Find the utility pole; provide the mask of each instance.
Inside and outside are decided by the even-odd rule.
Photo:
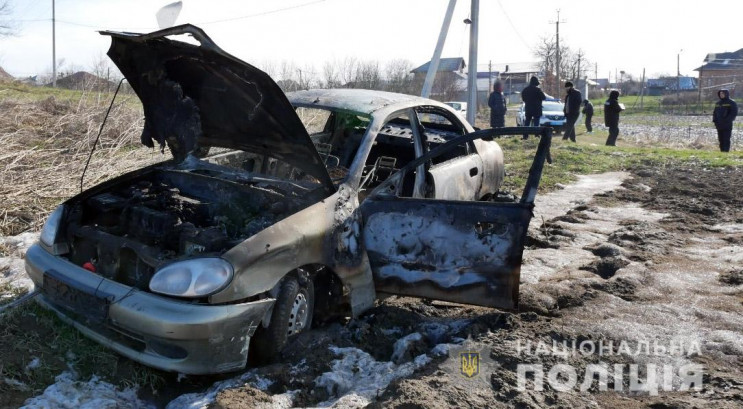
[[[438,68],[442,51],[444,45],[451,21],[456,3],[456,0],[449,0],[449,2],[435,50],[429,65],[421,92],[422,97],[429,98]]]
[[[492,60],[489,60],[488,67],[488,84],[489,82],[488,95],[492,90]]]
[[[561,22],[565,23],[564,21],[560,21],[560,11],[561,10],[557,9],[557,21],[549,23],[556,25],[556,82],[556,97],[560,98],[559,92],[560,86],[560,54],[559,31],[559,25]]]
[[[597,63],[595,63],[595,80],[598,84],[598,72]]]
[[[641,85],[640,98],[640,107],[642,110],[643,106],[644,99],[645,81],[645,68],[643,68],[642,81]]]
[[[677,106],[680,102],[681,81],[680,78],[680,54],[683,50],[682,48],[677,54]]]
[[[577,56],[578,60],[577,61],[577,75],[575,79],[578,81],[580,81],[581,77],[581,64],[582,52],[583,51],[579,50]],[[576,84],[576,87],[579,87],[579,84]]]
[[[472,126],[475,126],[475,120],[477,109],[477,59],[478,39],[479,17],[479,0],[471,0],[471,17],[469,53],[468,87],[468,96],[467,119]]]
[[[56,45],[55,14],[55,0],[52,0],[52,33],[53,51],[52,76],[53,74],[52,84],[53,88],[56,88],[57,75],[56,64]]]

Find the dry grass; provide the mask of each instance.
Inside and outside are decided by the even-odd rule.
[[[112,95],[87,92],[68,92],[61,97],[48,89],[32,88],[25,93],[13,92],[2,93],[4,84],[0,84],[0,199],[0,235],[15,235],[24,231],[38,229],[46,216],[56,205],[80,191],[80,177]],[[120,94],[107,121],[85,177],[85,187],[89,187],[120,174],[168,158],[157,150],[146,150],[139,142],[143,121],[141,107],[133,94]]]

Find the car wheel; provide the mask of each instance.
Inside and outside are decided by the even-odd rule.
[[[251,364],[264,364],[274,361],[286,344],[288,339],[309,329],[311,325],[314,307],[314,288],[312,280],[307,278],[303,284],[295,277],[290,276],[285,278],[273,308],[270,324],[267,328],[262,326],[257,329],[251,340],[250,360]]]

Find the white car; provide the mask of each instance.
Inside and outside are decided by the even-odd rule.
[[[448,102],[443,102],[447,105],[448,105],[454,109],[462,118],[466,118],[467,112],[467,104],[466,102],[456,101],[450,101]]]
[[[539,125],[553,128],[556,133],[564,132],[566,120],[563,110],[564,106],[563,102],[557,99],[547,99],[542,102],[543,112],[542,116],[540,118]],[[517,115],[517,126],[525,126],[525,117],[524,104],[522,103]],[[581,115],[575,123],[580,123],[582,115]]]

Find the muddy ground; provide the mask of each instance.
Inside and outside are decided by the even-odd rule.
[[[629,173],[614,173],[581,177],[576,184],[540,198],[530,232],[521,275],[520,313],[408,298],[390,297],[356,320],[325,323],[295,339],[283,353],[282,362],[220,378],[174,377],[153,395],[148,387],[139,388],[139,400],[119,400],[115,407],[152,406],[174,408],[226,408],[331,406],[385,408],[514,407],[528,408],[559,407],[738,408],[743,406],[743,249],[743,196],[737,191],[743,183],[742,169],[707,169],[692,166],[636,169]],[[703,369],[702,384],[685,391],[679,390],[682,381],[678,374],[669,379],[670,390],[631,391],[627,368],[619,379],[609,378],[605,391],[594,381],[586,391],[579,390],[588,365],[638,365],[641,380],[646,380],[650,366],[677,368],[697,363]],[[614,345],[611,351],[558,355],[521,349],[525,344],[552,346],[556,342]],[[560,392],[547,381],[547,371],[559,363],[575,369],[578,379],[576,386]],[[517,388],[517,367],[525,364],[544,365],[544,390],[537,391],[529,380],[524,391]],[[461,352],[479,353],[479,374],[462,375]],[[683,345],[683,353],[656,353],[642,344]],[[44,407],[54,400],[26,401],[30,407]]]
[[[743,404],[743,252],[740,245],[743,240],[743,196],[736,191],[743,183],[743,169],[706,169],[692,166],[685,168],[637,169],[630,175],[618,173],[598,178],[581,178],[577,187],[622,185],[587,200],[568,188],[562,196],[549,196],[541,203],[543,214],[564,213],[559,209],[567,205],[572,209],[558,217],[544,219],[538,214],[532,227],[522,275],[520,314],[407,298],[390,297],[356,321],[328,324],[300,337],[284,351],[283,363],[255,369],[228,384],[217,383],[205,394],[177,398],[168,407],[186,407],[208,394],[213,408],[317,406],[386,408],[517,407],[529,408],[558,407],[740,408]],[[657,394],[630,391],[628,368],[619,382],[625,387],[620,392],[611,377],[604,392],[595,381],[588,390],[557,391],[546,381],[548,368],[563,363],[576,369],[580,386],[587,364],[639,364],[640,380],[646,380],[648,364],[667,365],[675,370],[683,365],[698,364],[703,368],[702,384],[681,392],[678,375],[672,377],[670,390],[659,389]],[[518,350],[529,341],[534,345],[584,341],[614,345],[612,353],[577,353],[566,357]],[[526,382],[526,391],[517,391],[517,368],[519,364],[542,364],[545,369],[544,391],[535,391],[533,383]],[[461,374],[460,351],[480,353],[480,373],[470,378]],[[660,353],[644,347],[643,342],[669,347],[675,343],[682,351]],[[624,342],[629,347],[623,351],[619,347]]]

